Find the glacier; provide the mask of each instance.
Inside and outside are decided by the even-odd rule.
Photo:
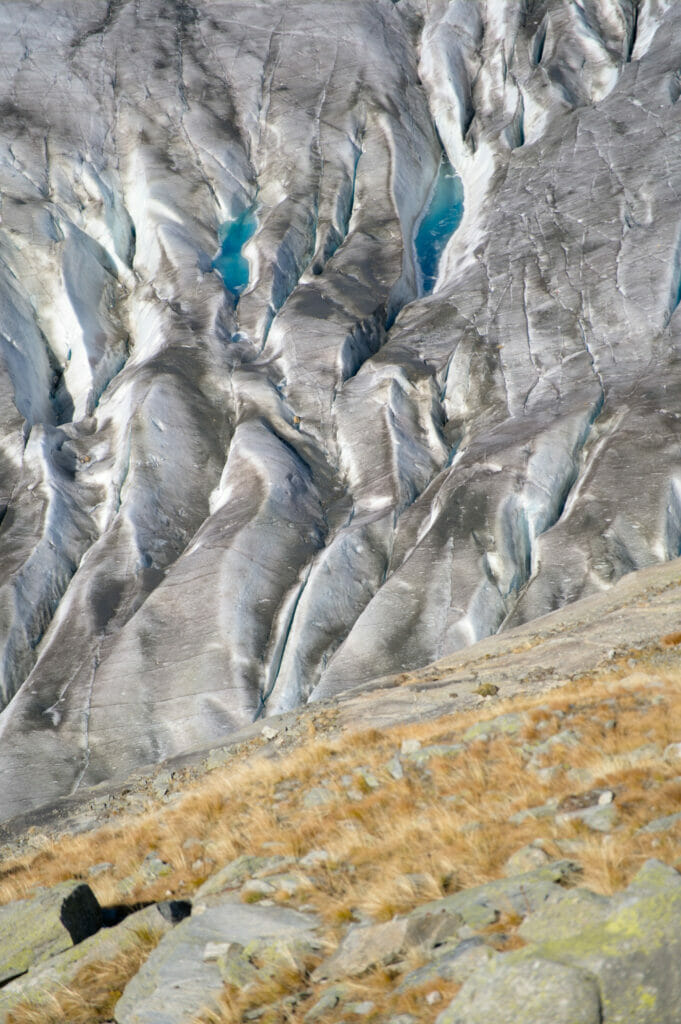
[[[681,554],[681,5],[665,0],[234,0],[7,0],[0,7],[0,812],[4,818],[220,737],[246,723],[417,666],[612,585],[623,575]]]

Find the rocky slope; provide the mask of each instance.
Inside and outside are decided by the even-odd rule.
[[[487,2],[94,0],[86,5],[15,0],[0,7],[0,433],[3,522],[0,531],[0,775],[0,815],[7,817],[71,791],[211,740],[243,725],[385,674],[409,669],[613,584],[620,576],[679,554],[679,391],[681,10],[666,0]]]
[[[259,726],[238,743],[133,779],[120,791],[71,798],[56,818],[39,818],[31,829],[17,822],[0,855],[0,1023],[5,1024],[245,1024],[342,1024],[473,1024],[490,1020],[539,1024],[677,1024],[680,993],[679,953],[681,738],[681,675],[676,632],[641,650],[620,650],[602,667],[550,691],[500,698],[511,689],[502,669],[516,658],[520,666],[531,644],[515,631],[516,655],[500,650],[498,687],[488,678],[466,700],[469,711],[438,712],[423,672],[398,687],[411,693],[411,707],[380,729],[344,725],[343,701],[319,704]],[[454,698],[452,665],[430,666],[430,675]],[[524,686],[531,691],[556,681],[536,678]]]

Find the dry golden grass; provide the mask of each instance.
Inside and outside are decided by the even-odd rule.
[[[195,1024],[242,1024],[248,1011],[265,1009],[258,1020],[264,1024],[303,1024],[305,1016],[320,997],[325,986],[310,985],[308,972],[304,970],[299,972],[284,971],[277,977],[241,990],[226,985],[215,1006],[205,1011],[196,1018]],[[460,987],[457,983],[438,979],[437,984],[430,982],[415,987],[406,992],[398,992],[399,974],[390,967],[370,970],[361,979],[345,982],[346,997],[336,1008],[328,1008],[321,1019],[324,1024],[330,1024],[334,1021],[360,1019],[349,1008],[353,1003],[372,1002],[373,1010],[363,1019],[371,1021],[402,1013],[413,1013],[423,1020],[432,1018],[455,996]],[[435,989],[440,993],[439,1005],[429,1007],[424,998]],[[411,970],[422,965],[422,961],[413,958],[405,967]],[[429,1013],[424,1017],[424,1006]]]
[[[681,741],[681,669],[652,670],[641,657],[635,672],[621,667],[537,696],[487,701],[479,710],[386,730],[318,737],[312,728],[306,744],[275,760],[255,756],[213,771],[188,784],[183,800],[171,807],[156,806],[136,817],[83,835],[44,841],[42,849],[0,866],[0,901],[19,898],[35,887],[86,874],[90,865],[107,860],[115,867],[90,881],[102,903],[133,902],[168,897],[190,897],[202,880],[242,853],[299,857],[322,846],[329,861],[307,871],[309,885],[286,902],[313,907],[325,923],[327,941],[335,943],[348,922],[366,916],[382,921],[428,900],[499,877],[509,856],[525,844],[538,841],[551,857],[572,856],[583,868],[583,884],[606,894],[623,887],[650,855],[679,866],[681,827],[656,834],[636,831],[650,819],[676,813],[681,805],[681,762],[666,763],[660,753],[669,743]],[[553,816],[510,823],[517,812],[599,788],[612,789],[620,818],[615,835],[594,833],[577,820],[559,824]],[[468,725],[510,711],[523,714],[521,733],[476,740],[455,756],[433,756],[421,767],[403,757],[404,778],[393,780],[386,767],[404,739],[419,739],[423,745],[459,742]],[[367,999],[393,1012],[415,1012],[421,1021],[434,1020],[440,1006],[427,1007],[417,992],[393,1004],[395,981],[379,970],[357,983],[358,1000]],[[310,991],[304,1006],[273,1010],[272,1020],[300,1021],[318,993],[304,977],[281,979],[278,992],[248,993],[249,1007],[277,1002],[294,984]],[[552,745],[541,765],[554,771],[550,778],[528,768],[529,747],[566,730],[579,734],[579,746]],[[204,1019],[212,1024],[242,1020],[246,995],[226,992],[219,1014]],[[168,874],[155,880],[145,876],[143,861],[151,850],[170,865]],[[332,798],[328,804],[307,808],[303,799],[312,787],[323,787]],[[367,768],[380,783],[375,789],[358,772]],[[513,945],[513,923],[503,922],[511,934],[503,941]],[[454,990],[443,983],[437,986],[447,999]]]
[[[268,1007],[305,988],[311,970],[319,962],[319,958],[310,957],[307,963],[300,965],[286,964],[273,976],[262,979],[250,986],[240,988],[227,984],[218,1000],[215,1008],[208,1010],[197,1018],[197,1024],[241,1024],[244,1013],[259,1007]],[[259,1019],[267,1024],[294,1019],[289,1015],[292,1009],[280,1010],[274,1007]]]
[[[138,971],[160,939],[162,933],[147,929],[140,929],[136,935],[134,944],[110,960],[91,963],[83,966],[70,985],[59,988],[49,997],[37,1003],[28,1000],[9,1012],[6,1024],[95,1024],[111,1020],[115,1006],[128,982]]]
[[[661,637],[660,642],[663,647],[672,647],[681,644],[681,631],[676,631]]]
[[[593,785],[617,789],[617,802],[631,826],[678,809],[679,785],[675,768],[655,756],[632,761],[631,752],[653,742],[662,748],[679,736],[674,723],[680,721],[681,699],[676,679],[668,679],[649,693],[660,701],[649,704],[638,694],[647,688],[644,674],[633,687],[632,679],[566,688],[528,701],[498,702],[483,711],[373,734],[354,734],[331,741],[317,740],[279,761],[257,759],[231,771],[217,770],[193,784],[180,804],[173,809],[158,808],[137,818],[84,835],[45,842],[42,849],[0,867],[0,897],[4,902],[20,897],[38,884],[51,884],[75,874],[85,877],[89,866],[100,861],[113,862],[114,868],[91,882],[102,902],[120,901],[120,880],[130,879],[129,902],[188,893],[218,866],[245,852],[279,852],[297,857],[322,843],[335,865],[353,865],[365,881],[354,885],[349,877],[342,897],[356,902],[355,892],[372,882],[367,912],[375,913],[381,889],[385,890],[385,917],[393,904],[401,907],[412,898],[393,883],[402,875],[429,871],[437,884],[468,886],[498,873],[508,855],[528,837],[553,840],[552,824],[534,821],[522,826],[508,826],[508,818],[516,811],[580,790],[568,770],[583,769],[593,774]],[[404,738],[418,738],[424,743],[449,742],[485,714],[491,717],[510,709],[526,713],[527,724],[520,739],[501,737],[471,744],[464,757],[431,757],[426,772],[407,768],[404,780],[392,781],[383,768]],[[544,761],[559,768],[558,776],[547,785],[525,768],[521,744],[549,738],[564,726],[580,733],[582,743],[576,750],[556,746]],[[360,765],[371,768],[382,784],[373,792],[357,781],[362,800],[352,800],[339,780]],[[152,850],[172,867],[166,876],[151,881],[144,877],[143,860]],[[311,786],[323,786],[335,797],[330,805],[305,809],[302,798]],[[277,802],[275,788],[292,779],[296,784]],[[200,845],[185,848],[186,837],[195,837]],[[615,717],[616,728],[605,727]],[[614,700],[617,710],[603,701]],[[337,905],[328,914],[337,917]]]

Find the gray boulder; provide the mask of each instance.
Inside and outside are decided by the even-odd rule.
[[[568,879],[581,870],[573,861],[560,860],[534,870],[461,891],[445,898],[427,903],[413,912],[413,916],[443,912],[460,915],[462,922],[473,928],[481,928],[493,923],[504,913],[525,916],[547,903],[554,903],[563,898],[566,890],[559,883]]]
[[[241,887],[247,879],[251,879],[262,873],[279,867],[283,870],[292,863],[293,859],[280,856],[267,857],[244,854],[225,865],[206,880],[196,892],[196,900],[200,900],[210,896]]]
[[[494,1019],[495,1024],[611,1024],[678,1024],[681,996],[681,874],[656,861],[648,861],[625,891],[608,901],[583,891],[569,894],[556,906],[540,908],[521,925],[521,936],[540,940],[535,944],[493,960],[472,974],[450,1006],[439,1016],[437,1024],[482,1024]]]
[[[438,907],[436,903],[431,911],[398,917],[388,922],[365,926],[351,926],[335,953],[317,968],[312,976],[314,981],[332,980],[361,975],[378,964],[387,965],[396,961],[411,951],[431,949],[439,943],[454,935],[463,922],[461,916],[445,907]]]
[[[538,956],[586,971],[596,978],[601,995],[603,1024],[678,1024],[681,997],[681,875],[653,860],[647,863],[625,892],[613,901],[613,910],[607,918],[577,934],[555,932],[554,938],[512,956],[521,960]]]
[[[224,900],[183,921],[160,942],[138,974],[130,981],[116,1007],[115,1016],[117,1024],[179,1024],[190,1021],[203,1009],[212,1005],[225,984],[219,961],[230,951],[230,943],[245,947],[256,940],[268,939],[291,940],[310,938],[314,932],[317,922],[309,916],[284,908],[242,904]]]
[[[243,946],[236,942],[226,943],[223,952],[219,946],[215,948],[214,955],[224,981],[240,989],[245,988],[257,980],[266,981],[274,979],[283,974],[302,976],[311,957],[320,945],[307,935],[290,934],[256,939]],[[208,959],[208,954],[204,952],[204,959]]]
[[[531,843],[515,851],[508,859],[504,865],[504,874],[510,877],[517,874],[529,871],[542,866],[549,862],[550,858],[540,845]]]
[[[595,981],[585,971],[536,958],[522,963],[509,963],[502,959],[494,960],[473,975],[464,985],[449,1007],[438,1016],[436,1024],[549,1024],[601,1024],[599,993]]]
[[[499,955],[480,937],[476,936],[464,940],[436,955],[429,963],[406,974],[396,990],[401,993],[430,984],[434,985],[441,980],[455,981],[461,984],[479,968]]]
[[[586,928],[604,921],[612,909],[611,903],[607,898],[584,889],[576,889],[565,893],[560,902],[544,905],[528,916],[519,926],[518,933],[525,941],[538,942],[548,940],[557,936],[566,937],[573,934],[578,934]]]
[[[671,830],[681,822],[681,811],[673,814],[657,818],[649,822],[643,827],[639,831],[643,833],[658,832],[663,832]]]

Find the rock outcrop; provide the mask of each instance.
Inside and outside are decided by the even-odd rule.
[[[528,1024],[564,1024],[671,1024],[676,1019],[681,995],[678,961],[678,915],[681,904],[681,875],[655,862],[647,862],[625,892],[613,899],[607,912],[594,901],[593,923],[589,924],[582,918],[556,918],[545,908],[539,911],[543,923],[551,925],[552,935],[543,942],[496,959],[473,973],[448,1009],[439,1016],[436,1024],[478,1024],[493,1018],[505,1024],[521,1019]],[[532,934],[533,914],[525,923],[525,934]]]
[[[490,1020],[535,1024],[675,1024],[678,1017],[681,875],[658,861],[648,861],[624,891],[607,898],[574,885],[580,865],[565,860],[418,906],[408,914],[380,924],[350,924],[337,950],[323,961],[322,923],[316,916],[267,902],[248,904],[247,884],[263,872],[262,858],[250,857],[225,866],[196,897],[193,914],[175,925],[153,905],[130,915],[114,927],[105,928],[66,951],[37,945],[23,966],[24,973],[0,990],[0,1021],[12,1020],[12,1011],[49,1005],[88,966],[109,962],[132,945],[144,929],[153,932],[156,945],[115,1002],[116,1024],[185,1024],[214,1009],[222,991],[262,991],[265,1001],[252,1020],[267,1012],[273,1020],[285,1019],[285,1010],[305,1006],[304,1021],[340,1020],[343,1013],[385,1022],[370,1000],[357,1004],[355,983],[378,966],[394,971],[396,993],[439,993],[437,986],[456,981],[461,987],[451,1004],[438,1015],[436,1024],[473,1024]],[[521,922],[517,932],[527,942],[519,950],[499,952],[490,925],[511,915]],[[23,934],[25,913],[21,904],[10,904],[1,911]],[[287,978],[283,1000],[269,994],[268,983]],[[63,898],[63,886],[45,892],[50,905]],[[424,966],[406,971],[409,956],[420,958]],[[0,955],[5,956],[9,937],[0,935]],[[310,983],[317,986],[313,1003]]]

